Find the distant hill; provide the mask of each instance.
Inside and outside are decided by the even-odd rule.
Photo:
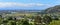
[[[45,10],[46,13],[55,13],[60,12],[60,5],[55,5],[57,6],[51,7]]]

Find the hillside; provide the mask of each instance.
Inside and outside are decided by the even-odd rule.
[[[57,6],[51,7],[45,10],[46,13],[55,13],[60,12],[60,5],[55,5]]]

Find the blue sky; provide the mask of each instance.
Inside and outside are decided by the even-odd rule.
[[[0,2],[13,2],[24,3],[38,3],[47,4],[60,4],[59,1],[60,3],[60,0],[0,0]]]
[[[60,3],[60,0],[0,0],[0,9],[21,9],[34,10],[42,10],[56,5],[60,5],[59,1]]]

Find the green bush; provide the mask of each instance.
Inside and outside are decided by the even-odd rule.
[[[60,20],[54,20],[48,25],[60,25]]]

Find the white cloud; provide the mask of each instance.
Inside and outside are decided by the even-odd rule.
[[[23,4],[25,3],[16,3],[16,6],[21,6],[26,7],[37,6],[42,6],[44,4],[34,3],[29,3]]]
[[[27,7],[38,6],[43,6],[45,4],[35,3],[22,3],[10,2],[0,2],[0,7],[12,7],[16,6],[23,7]]]

